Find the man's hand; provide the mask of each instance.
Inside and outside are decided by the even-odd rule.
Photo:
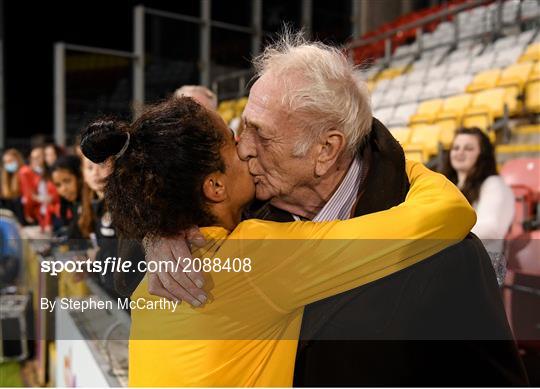
[[[200,306],[206,302],[207,296],[203,289],[204,285],[204,279],[199,272],[183,272],[184,267],[181,260],[191,257],[191,252],[188,246],[188,242],[195,246],[202,247],[205,242],[198,228],[193,228],[184,232],[173,238],[160,238],[151,242],[144,242],[147,263],[154,262],[162,267],[162,271],[156,265],[157,272],[148,272],[148,292],[153,295],[164,297],[170,300],[177,301],[183,300],[195,307]]]

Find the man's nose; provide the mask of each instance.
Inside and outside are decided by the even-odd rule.
[[[250,130],[244,130],[238,140],[237,145],[237,151],[240,159],[245,161],[256,157],[256,149],[253,137]]]

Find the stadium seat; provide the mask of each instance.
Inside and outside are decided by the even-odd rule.
[[[540,61],[535,63],[534,63],[533,67],[529,75],[529,80],[534,80],[540,78]]]
[[[466,57],[461,59],[450,62],[447,69],[446,73],[446,77],[452,77],[467,74],[469,66],[472,60],[471,57]]]
[[[409,150],[405,149],[404,151],[406,159],[411,161],[423,163],[426,163],[427,161],[424,156],[423,150],[422,150],[418,148],[414,148],[416,149],[411,149]]]
[[[406,87],[403,91],[400,98],[399,103],[402,104],[415,103],[417,102],[423,87],[421,84],[414,84]]]
[[[474,78],[472,82],[467,86],[466,91],[472,93],[487,89],[496,87],[496,86],[501,74],[501,69],[490,69],[477,74]]]
[[[511,65],[506,68],[501,72],[499,80],[497,82],[497,86],[504,87],[516,86],[521,91],[526,81],[528,80],[532,70],[533,70],[533,62],[524,62]]]
[[[432,81],[439,80],[445,77],[447,66],[447,64],[442,64],[442,65],[431,67],[428,72],[426,78],[427,81]]]
[[[520,6],[520,0],[507,0],[507,1],[503,3],[502,18],[504,24],[511,24],[516,22],[519,8]]]
[[[534,113],[540,113],[540,78],[536,78],[538,79],[533,79],[529,81],[526,85],[525,90],[525,107],[527,112]]]
[[[513,47],[516,43],[518,39],[518,36],[514,35],[509,36],[498,39],[494,44],[493,43],[492,50],[498,53],[499,52],[503,50],[507,50]]]
[[[375,83],[374,92],[375,93],[382,93],[384,94],[388,88],[391,82],[391,79],[383,79]]]
[[[400,75],[404,72],[405,69],[400,67],[401,68],[389,68],[382,71],[377,78],[379,81],[387,79],[391,79]]]
[[[424,80],[426,73],[425,69],[416,70],[416,67],[413,71],[407,74],[406,84],[409,85],[417,84],[421,84]]]
[[[464,48],[459,48],[450,53],[447,59],[449,62],[451,67],[454,62],[456,62],[465,59],[470,58],[468,59],[472,58],[470,54],[470,48],[468,47],[462,47]]]
[[[482,91],[475,94],[472,100],[470,107],[466,109],[463,118],[462,125],[465,127],[477,127],[486,132],[491,128],[496,118],[503,117],[506,94],[506,90],[503,88],[495,88]]]
[[[410,117],[416,112],[418,105],[415,101],[414,103],[404,104],[399,105],[395,110],[392,117],[388,122],[388,126],[395,127],[406,126],[409,122]]]
[[[379,108],[388,107],[397,105],[400,100],[403,90],[401,89],[394,90],[388,88],[379,104]]]
[[[519,59],[519,62],[521,62],[540,61],[540,42],[536,42],[529,45],[526,50],[524,54],[523,53]]]
[[[388,129],[390,132],[401,145],[404,145],[408,143],[411,133],[411,129],[407,127],[396,127]]]
[[[536,31],[533,29],[522,32],[518,37],[518,43],[525,45],[528,45],[531,41]],[[535,1],[536,3],[536,0],[532,0]]]
[[[412,153],[421,151],[422,155],[422,162],[427,162],[431,156],[438,155],[439,149],[439,137],[440,127],[436,125],[422,124],[424,125],[418,125],[413,128],[408,143],[403,146],[406,153]]]
[[[510,160],[504,165],[500,172],[501,175],[506,183],[511,187],[520,186],[524,186],[528,188],[538,196],[540,193],[540,158],[520,158],[518,159]]]
[[[437,115],[434,123],[439,125],[441,134],[442,133],[445,140],[452,139],[454,132],[460,125],[461,121],[466,109],[470,106],[473,96],[470,94],[460,94],[462,95],[453,96],[446,99],[441,110]],[[449,143],[443,143],[446,148]]]
[[[540,16],[540,5],[537,0],[523,0],[521,4],[521,13],[522,17],[528,18],[532,18]]]
[[[476,73],[492,68],[496,57],[496,53],[494,51],[474,57],[473,61],[472,61],[469,69],[472,73]]]
[[[443,88],[444,88],[447,82],[445,79],[440,79],[442,80],[433,81],[425,85],[424,86],[420,95],[420,101],[434,99],[441,97]]]
[[[379,92],[375,90],[373,94],[372,92],[371,99],[371,104],[373,109],[377,109],[381,107],[381,102],[383,101],[384,97],[384,92]]]
[[[523,52],[523,47],[516,44],[517,46],[498,52],[495,59],[493,63],[493,67],[504,67],[508,66],[517,62]]]
[[[442,108],[444,100],[442,99],[434,99],[432,100],[428,100],[423,102],[419,105],[417,110],[415,114],[410,117],[409,122],[412,124],[428,124],[433,122],[438,114]]]
[[[391,79],[391,80],[388,86],[388,89],[392,89],[394,90],[399,88],[399,89],[403,88],[406,82],[407,76],[405,75],[401,75]]]
[[[515,237],[524,232],[524,228],[523,223],[533,218],[535,214],[535,209],[534,204],[540,200],[540,158],[518,158],[507,161],[501,169],[500,174],[504,180],[513,190],[515,197],[515,212],[514,225],[512,226],[511,235]]]
[[[522,111],[522,101],[519,99],[523,92],[525,83],[527,82],[533,68],[533,63],[529,62],[524,63],[520,63],[512,65],[503,70],[497,84],[498,87],[504,87],[506,90],[506,97],[505,99],[508,106],[509,112],[512,116]]]
[[[454,95],[461,94],[465,92],[472,79],[472,75],[467,74],[463,74],[449,79],[442,91],[442,97],[446,97]]]
[[[248,98],[247,97],[243,97],[239,99],[238,99],[235,106],[237,115],[239,115],[240,116],[244,110],[247,104],[248,100]]]

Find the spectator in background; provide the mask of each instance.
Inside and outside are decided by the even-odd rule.
[[[2,156],[2,166],[0,176],[0,208],[5,208],[11,210],[17,218],[21,224],[24,224],[24,214],[22,204],[21,186],[20,183],[19,170],[23,167],[24,163],[22,154],[17,149],[7,149]]]
[[[444,168],[444,173],[452,182],[456,184],[477,212],[477,222],[472,230],[483,242],[490,256],[496,271],[499,284],[503,283],[506,266],[503,253],[504,247],[504,239],[512,223],[514,215],[514,196],[512,191],[497,173],[494,149],[487,135],[478,128],[462,128],[456,132],[449,155]]]
[[[45,166],[44,151],[43,147],[36,147],[32,149],[29,158],[29,165],[22,166],[19,171],[22,199],[25,221],[29,224],[33,224],[37,222],[44,230],[50,229],[52,221],[51,218],[51,210],[58,201],[58,196],[53,184],[50,182]]]
[[[53,166],[51,176],[60,197],[60,201],[55,210],[55,217],[54,226],[57,234],[71,239],[76,248],[86,248],[86,242],[82,242],[83,239],[88,239],[93,229],[93,219],[90,200],[87,196],[83,196],[84,186],[81,169],[81,162],[79,158],[75,156],[63,156],[58,159]]]
[[[44,148],[44,152],[45,164],[47,168],[47,169],[51,169],[54,164],[59,156],[61,156],[65,154],[63,150],[60,146],[50,143],[52,144],[47,144]]]
[[[84,156],[82,161],[84,182],[88,188],[83,194],[83,196],[91,196],[91,204],[93,213],[94,231],[92,238],[94,248],[90,250],[88,257],[93,260],[99,261],[103,261],[108,257],[117,257],[118,249],[118,240],[116,230],[113,225],[111,215],[106,206],[104,199],[104,189],[107,178],[111,172],[111,166],[112,162],[110,159],[102,163],[95,163]],[[104,275],[100,274],[100,282],[111,295],[120,296],[115,292],[114,281],[114,272],[108,272]],[[108,121],[96,122],[99,123],[104,122],[106,126]],[[113,125],[112,121],[109,125]]]
[[[195,100],[206,108],[213,111],[217,110],[217,97],[212,91],[207,88],[203,86],[193,85],[185,85],[178,89],[174,93],[174,97],[179,97],[184,96],[193,98]]]

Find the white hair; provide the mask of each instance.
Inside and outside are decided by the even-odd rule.
[[[292,33],[286,29],[277,41],[266,47],[262,53],[253,60],[258,77],[268,73],[284,84],[284,95],[281,102],[285,107],[304,127],[307,137],[298,142],[295,148],[295,155],[301,156],[306,154],[309,149],[324,132],[330,129],[342,130],[346,140],[347,151],[354,153],[360,143],[370,131],[372,123],[372,115],[371,104],[367,85],[357,77],[355,68],[339,49],[319,42],[308,42],[301,33]]]
[[[210,102],[212,106],[208,108],[217,109],[217,98],[215,94],[205,86],[195,85],[184,85],[176,90],[173,95],[176,97],[187,96],[192,97],[196,95],[201,95],[206,97]]]

